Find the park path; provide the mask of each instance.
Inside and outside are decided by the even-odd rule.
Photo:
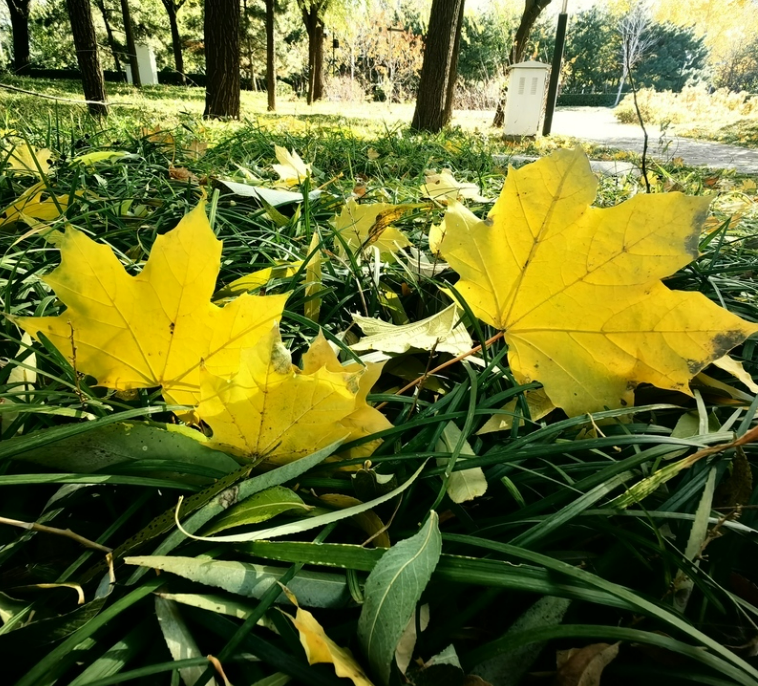
[[[714,142],[702,141],[677,136],[668,132],[663,134],[656,126],[648,126],[648,153],[650,157],[665,161],[679,157],[688,165],[725,169],[734,169],[740,173],[758,174],[758,150]],[[618,123],[611,109],[587,107],[558,108],[554,117],[552,131],[554,135],[564,135],[606,146],[641,153],[643,148],[643,134],[640,126]]]

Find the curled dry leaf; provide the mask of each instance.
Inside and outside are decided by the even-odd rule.
[[[476,202],[491,202],[486,198],[482,197],[479,192],[479,188],[475,183],[461,182],[457,181],[454,177],[451,170],[446,169],[440,173],[429,174],[425,175],[425,184],[421,186],[421,191],[425,196],[443,204],[447,204],[448,202],[463,199],[470,199]]]
[[[512,428],[515,415],[519,413],[518,399],[514,398],[501,408],[511,414],[497,414],[492,417],[477,431],[477,435],[498,431],[509,430]],[[551,412],[555,407],[542,388],[538,390],[528,391],[524,394],[529,411],[530,419],[535,422],[541,419]],[[519,426],[523,426],[524,422],[524,418],[519,418]]]
[[[18,174],[30,175],[38,177],[48,174],[50,170],[52,153],[49,149],[44,148],[38,149],[31,146],[26,143],[20,142],[15,145],[7,159],[7,163],[12,171]],[[5,158],[4,154],[0,158]]]
[[[590,645],[580,649],[573,649],[557,652],[557,659],[558,671],[552,686],[600,686],[602,673],[604,669],[618,654],[620,644],[599,643]]]
[[[140,275],[130,276],[109,246],[97,243],[80,231],[68,226],[60,237],[61,265],[44,279],[68,308],[61,315],[49,317],[25,317],[14,320],[35,338],[42,332],[80,372],[94,376],[99,385],[119,390],[162,387],[167,401],[195,406],[198,400],[201,362],[216,377],[229,378],[238,370],[240,352],[257,344],[281,317],[287,295],[265,296],[243,295],[221,308],[210,303],[220,266],[221,242],[213,235],[202,203],[184,217],[175,229],[156,238],[148,260]]]
[[[346,252],[342,242],[343,240],[352,254],[359,255],[373,245],[378,249],[382,258],[387,259],[400,250],[411,245],[406,235],[391,225],[414,206],[408,205],[395,205],[384,203],[376,203],[360,205],[351,197],[346,203],[341,212],[335,219],[335,230],[342,240],[336,240],[338,254],[342,257],[346,257]]]
[[[455,287],[480,319],[505,332],[510,367],[518,384],[540,381],[551,401],[570,415],[632,405],[636,386],[642,383],[690,394],[689,382],[697,373],[758,330],[758,325],[740,319],[699,293],[670,290],[660,281],[697,257],[700,230],[709,202],[707,198],[687,197],[679,193],[638,195],[612,208],[592,208],[598,184],[583,151],[562,150],[520,169],[509,171],[503,191],[485,222],[455,202],[446,212],[446,229],[440,247],[443,257],[462,277]]]

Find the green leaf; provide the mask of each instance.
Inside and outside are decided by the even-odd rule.
[[[156,596],[155,601],[155,610],[162,633],[172,657],[176,661],[189,658],[202,657],[202,653],[183,620],[176,604],[172,601]],[[205,666],[199,665],[183,668],[178,670],[185,686],[194,686],[205,670]],[[212,686],[216,686],[216,680],[212,678],[208,683]]]
[[[313,508],[304,503],[300,497],[292,490],[280,485],[254,495],[229,509],[225,514],[213,523],[205,533],[210,535],[233,527],[258,523],[268,520],[281,513],[296,509],[307,511]]]
[[[229,592],[246,597],[260,598],[271,588],[277,585],[282,576],[288,571],[284,568],[259,565],[229,560],[218,560],[177,556],[135,556],[125,558],[125,563],[164,571],[200,583],[221,588]],[[287,584],[290,590],[294,593],[301,605],[313,607],[334,607],[346,605],[350,598],[344,574],[302,571]],[[281,594],[277,600],[282,603],[288,602],[285,595]]]
[[[48,446],[20,454],[16,459],[33,462],[49,468],[81,473],[93,473],[120,465],[149,460],[164,460],[190,465],[200,466],[213,471],[220,476],[238,469],[238,463],[226,454],[212,450],[203,445],[203,435],[183,426],[141,422],[123,422],[114,425],[99,427],[92,431],[63,439]]]
[[[368,657],[372,670],[385,685],[389,683],[396,647],[440,558],[442,541],[438,525],[439,518],[436,512],[431,511],[426,523],[417,534],[398,543],[383,555],[367,579],[364,591],[365,600],[358,623],[358,638],[363,650]]]

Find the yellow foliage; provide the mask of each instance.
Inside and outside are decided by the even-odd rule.
[[[17,173],[40,177],[40,176],[49,174],[52,154],[50,150],[45,148],[41,149],[37,149],[25,143],[17,143],[8,157],[7,162],[12,170]]]
[[[69,195],[63,195],[54,197],[47,192],[45,184],[41,182],[30,187],[12,204],[6,208],[0,217],[0,226],[9,226],[22,220],[30,226],[35,227],[42,222],[48,222],[58,218],[67,210],[69,202]],[[77,195],[81,195],[80,191]]]
[[[519,170],[510,169],[503,191],[485,222],[457,203],[448,208],[441,254],[462,277],[455,287],[479,318],[505,332],[510,365],[518,384],[541,381],[550,400],[571,415],[630,405],[635,387],[642,382],[688,394],[692,377],[758,329],[708,300],[703,294],[671,291],[660,281],[697,257],[699,232],[708,206],[708,199],[687,197],[678,193],[639,195],[613,208],[591,208],[598,186],[585,155],[579,150],[561,150]]]
[[[208,446],[231,452],[245,459],[265,459],[268,463],[281,464],[301,458],[342,438],[359,438],[391,425],[378,411],[368,406],[364,400],[370,387],[364,389],[361,378],[366,375],[372,386],[370,370],[359,365],[341,366],[323,337],[317,338],[312,345],[302,371],[293,365],[289,353],[281,341],[277,326],[254,347],[242,352],[239,370],[231,381],[207,373],[202,375],[200,393],[201,400],[196,413],[211,427],[213,434]]]
[[[175,229],[156,238],[148,261],[139,276],[130,276],[110,248],[94,241],[85,234],[69,226],[60,237],[61,265],[44,279],[68,308],[60,316],[39,318],[27,317],[15,320],[23,329],[36,337],[41,332],[65,355],[78,371],[94,376],[99,385],[121,390],[162,386],[167,401],[191,405],[197,403],[201,362],[211,373],[224,378],[232,377],[238,367],[240,352],[255,345],[281,316],[288,295],[266,296],[243,295],[222,308],[212,305],[211,300],[220,266],[221,242],[213,235],[202,203],[184,217]]]
[[[311,176],[311,165],[305,164],[298,154],[293,149],[291,153],[284,148],[277,145],[274,152],[279,163],[272,166],[279,175],[282,183],[287,186],[296,186]]]

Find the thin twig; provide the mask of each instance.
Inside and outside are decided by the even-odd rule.
[[[112,552],[111,549],[88,539],[68,529],[61,529],[53,527],[49,527],[35,522],[26,522],[4,517],[0,517],[0,524],[4,524],[17,527],[30,531],[34,531],[56,535],[68,538],[73,540],[85,547],[94,549],[108,554]]]
[[[82,105],[83,104],[89,105],[90,104],[102,105],[107,107],[112,106],[139,106],[135,103],[123,102],[113,102],[66,98],[51,95],[28,90],[5,84],[0,84],[0,88],[38,97],[48,99]]]
[[[504,336],[504,332],[501,331],[483,343],[460,355],[445,362],[431,370],[425,373],[396,392],[395,395],[401,395],[405,392],[424,382],[427,378],[452,365],[482,350],[483,347],[490,345]],[[376,409],[380,410],[387,405],[387,401],[377,406]]]
[[[649,138],[641,112],[638,103],[636,86],[633,78],[629,59],[627,59],[627,71],[629,83],[632,91],[634,105],[639,123],[643,133],[643,148],[641,164],[642,174],[645,184],[647,194],[651,193],[651,188],[647,174],[647,154]]]

